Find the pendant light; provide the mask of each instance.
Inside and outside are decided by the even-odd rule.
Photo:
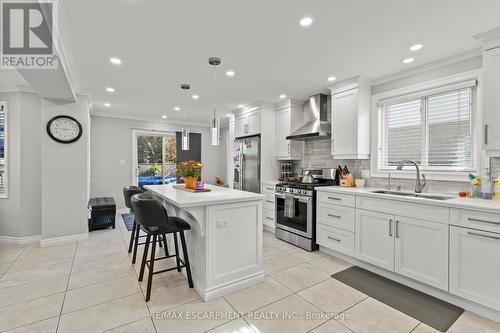
[[[182,129],[181,142],[181,149],[184,150],[190,150],[190,133],[189,129],[187,125],[187,107],[185,107],[184,116],[184,128]],[[181,84],[180,87],[185,93],[187,97],[187,95],[190,88],[190,84]]]
[[[214,70],[214,90],[213,113],[213,117],[211,120],[211,145],[216,146],[220,145],[220,118],[216,114],[216,97],[217,89],[216,91],[217,86],[216,85],[217,81],[216,74],[216,70],[217,66],[221,64],[221,59],[216,57],[210,57],[208,63],[213,66]]]

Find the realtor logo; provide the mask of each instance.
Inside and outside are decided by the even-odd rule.
[[[1,54],[0,68],[33,69],[52,69],[58,67],[58,59],[54,52],[53,41],[56,33],[55,14],[55,3],[51,1],[42,1],[30,0],[24,1],[0,0],[1,6],[2,29]]]

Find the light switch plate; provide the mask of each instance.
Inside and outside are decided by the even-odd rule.
[[[120,159],[119,162],[120,165],[125,165],[125,159]]]
[[[225,219],[221,220],[217,220],[216,223],[216,227],[219,228],[228,228],[229,226],[229,220]]]

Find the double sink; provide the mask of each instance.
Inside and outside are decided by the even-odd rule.
[[[452,199],[455,197],[450,196],[446,196],[427,194],[416,193],[404,192],[397,191],[383,190],[378,190],[370,192],[373,193],[388,195],[392,195],[408,197],[420,198],[424,199],[437,200],[443,201]]]

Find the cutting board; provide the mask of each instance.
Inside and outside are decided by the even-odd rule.
[[[173,188],[184,191],[194,193],[204,192],[208,192],[212,190],[207,188],[201,189],[190,189],[185,187],[185,185],[173,185]]]

